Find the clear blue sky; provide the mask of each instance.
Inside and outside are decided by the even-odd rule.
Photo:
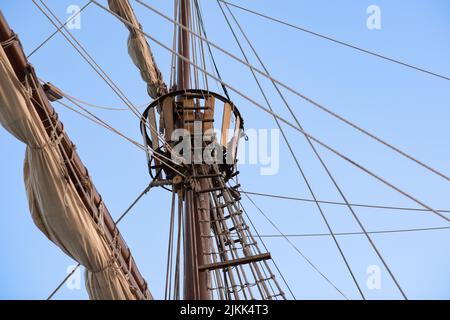
[[[449,136],[450,94],[448,81],[435,78],[269,22],[234,10],[274,76],[448,175],[450,158]],[[235,2],[288,21],[446,75],[450,75],[450,19],[450,3],[445,0],[415,0],[267,1],[235,1]],[[44,237],[33,224],[28,211],[22,175],[24,146],[1,129],[0,140],[2,155],[0,170],[1,213],[0,218],[0,299],[44,299],[65,276],[67,267],[74,263]],[[286,95],[308,131],[435,208],[450,209],[449,186],[447,182],[370,140],[292,95]],[[68,132],[114,217],[118,217],[148,182],[144,154],[139,149],[75,114],[55,105]],[[414,299],[450,299],[450,249],[450,231],[445,230],[410,233],[373,235],[374,240],[408,296]],[[123,222],[120,228],[155,296],[161,299],[164,289],[165,259],[170,197],[164,190],[153,190]],[[127,32],[121,23],[92,4],[82,15],[82,29],[72,31],[137,106],[149,101],[144,85],[127,55],[126,44]],[[31,59],[40,77],[57,85],[72,95],[98,104],[121,107],[120,101],[59,34],[34,55]],[[341,297],[282,239],[267,239],[266,243],[294,291],[298,299],[337,299]],[[416,205],[325,150],[319,148],[351,202],[408,206]],[[256,201],[284,233],[314,233],[327,231],[316,208],[312,204],[254,197]],[[241,184],[248,190],[305,197],[309,195],[286,148],[282,146],[280,172],[273,176],[259,176],[259,166],[247,165],[241,167]],[[358,298],[357,292],[330,237],[292,238],[292,241],[350,298]],[[2,1],[1,9],[28,53],[55,29],[30,1]],[[369,265],[382,265],[362,235],[338,237],[368,299],[401,298],[383,267],[380,290],[366,289],[366,270]],[[369,209],[356,209],[368,230],[445,226],[449,224],[429,213],[403,212]],[[319,198],[326,200],[341,200],[298,132],[286,130]],[[238,50],[214,1],[202,0],[209,38],[239,56]],[[247,68],[216,52],[217,61],[225,79],[259,101],[263,101]],[[145,30],[167,44],[171,44],[171,24],[133,2]],[[141,141],[137,120],[131,113],[92,110],[97,114],[130,136]],[[232,96],[243,114],[248,128],[276,128],[272,118],[237,96]],[[346,208],[323,206],[335,232],[359,231]],[[379,5],[382,15],[382,29],[375,31],[366,29],[366,8],[372,4]],[[262,235],[277,233],[248,202],[243,202]],[[70,0],[46,0],[62,20],[67,18],[66,9],[70,4],[84,5],[85,1]],[[154,54],[167,80],[171,54],[152,44]],[[56,295],[57,299],[86,299],[83,283],[81,290],[69,290],[66,286]],[[150,1],[165,14],[172,15],[172,1]],[[287,112],[271,89],[269,96],[277,112],[288,118]],[[264,80],[263,85],[269,90],[271,84]]]

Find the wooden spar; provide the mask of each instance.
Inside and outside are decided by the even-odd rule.
[[[114,246],[114,234],[118,233],[117,237],[118,245],[121,249],[118,261],[122,270],[125,274],[129,273],[130,286],[137,288],[137,298],[144,299],[153,299],[146,282],[139,271],[135,263],[130,251],[120,233],[116,230],[116,226],[108,210],[102,203],[102,199],[89,176],[88,171],[82,162],[76,151],[73,143],[65,132],[62,122],[58,119],[58,115],[50,103],[41,85],[38,82],[38,90],[34,92],[32,102],[44,126],[49,134],[52,129],[47,116],[49,115],[58,134],[63,135],[60,146],[64,159],[64,164],[79,195],[87,209],[93,218],[101,216],[98,212],[99,208],[104,208],[103,214],[105,222],[105,235],[110,244]],[[5,48],[5,52],[19,80],[23,82],[27,73],[29,73],[37,80],[34,69],[28,61],[24,53],[21,43],[17,40]],[[0,42],[12,39],[16,36],[8,24],[0,9]],[[87,181],[81,187],[76,181]]]
[[[208,274],[207,270],[199,271],[198,266],[204,264],[204,241],[200,234],[206,231],[205,226],[200,226],[199,221],[202,213],[197,206],[198,201],[202,202],[204,206],[209,206],[209,198],[206,196],[199,197],[192,189],[185,189],[185,229],[184,258],[184,298],[187,300],[207,300],[212,298],[208,289]],[[184,90],[189,89],[190,83],[190,33],[185,29],[179,26],[178,49],[179,55],[187,59],[178,58],[177,82],[177,90]],[[190,0],[180,0],[179,19],[180,25],[189,28],[190,14]],[[186,117],[193,116],[194,110],[193,100],[185,99],[181,103],[188,107],[183,115],[183,121],[187,121]],[[178,128],[182,127],[189,129],[194,126],[185,122],[177,125]]]
[[[177,83],[177,90],[184,90],[189,88],[190,82],[190,33],[185,29],[179,26],[178,47],[178,51],[180,55],[187,60],[178,57]],[[180,6],[179,23],[183,26],[189,28],[190,12],[190,0],[180,0]]]
[[[199,266],[199,270],[211,270],[222,269],[237,266],[254,262],[262,261],[271,259],[271,257],[270,253],[263,253],[265,254],[261,254],[248,257],[242,258],[226,261],[204,265]]]

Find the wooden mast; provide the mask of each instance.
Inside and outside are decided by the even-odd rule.
[[[203,245],[204,241],[201,236],[202,230],[199,221],[202,214],[198,205],[198,196],[192,189],[184,188],[184,206],[185,210],[184,223],[184,232],[185,236],[184,245],[184,299],[189,300],[207,300],[211,298],[208,288],[208,270],[199,271],[199,266],[204,265],[204,249]],[[178,56],[177,85],[177,90],[183,90],[190,89],[190,33],[182,27],[190,28],[190,20],[191,16],[190,7],[190,0],[180,0],[179,21],[180,25],[178,35],[178,52],[184,59]],[[192,103],[192,102],[184,98],[181,104]],[[178,123],[177,128],[184,127],[184,123]],[[206,199],[202,198],[203,205],[209,205],[209,202],[205,203]]]
[[[188,60],[185,60],[178,56],[178,62],[177,89],[182,90],[189,89],[190,81],[190,62],[189,64],[190,56],[190,35],[188,31],[180,26],[178,34],[178,53],[183,57]],[[190,12],[190,0],[180,0],[180,6],[179,23],[183,26],[189,28]]]

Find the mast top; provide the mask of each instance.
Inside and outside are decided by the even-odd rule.
[[[178,39],[178,52],[180,56],[178,56],[177,79],[177,90],[183,90],[188,89],[190,85],[190,35],[188,30],[190,26],[190,0],[179,0],[179,14]]]

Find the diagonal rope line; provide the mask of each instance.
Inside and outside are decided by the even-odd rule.
[[[79,12],[78,12],[72,16],[62,25],[55,31],[50,35],[43,41],[33,50],[32,50],[30,54],[27,55],[27,59],[28,59],[40,49],[57,34],[69,23],[81,14],[83,10],[87,8],[92,2],[92,0],[89,1],[89,2],[85,4],[82,8],[80,8]]]
[[[105,122],[100,119],[96,116],[80,106],[78,106],[79,108],[85,112],[85,113],[82,112],[76,109],[61,101],[56,101],[56,104],[57,103],[71,111],[76,113],[85,118],[98,125],[115,133],[128,141],[139,148],[145,151],[145,146],[129,137],[124,134],[111,126],[110,126]],[[73,103],[75,103],[69,99],[67,99]]]
[[[250,224],[252,228],[255,232],[260,240],[266,252],[270,252],[265,242],[260,235],[260,234],[257,229],[256,226],[250,216],[247,212],[245,208],[242,204],[243,203],[239,202],[239,205],[242,209]],[[280,275],[284,283],[288,289],[294,300],[297,300],[296,297],[293,292],[287,281],[285,276],[281,271],[281,270],[275,260],[276,259],[271,259],[276,269]]]
[[[111,111],[129,111],[129,108],[124,108],[112,106],[101,105],[92,103],[81,99],[71,95],[63,91],[59,88],[58,88],[63,95],[63,96],[71,99],[86,106],[88,106],[95,109]],[[138,109],[142,109],[146,107],[151,103],[149,101],[148,103],[142,104],[137,106]]]
[[[275,117],[285,124],[297,131],[310,138],[310,139],[349,163],[363,171],[385,185],[406,197],[450,223],[450,219],[436,211],[426,204],[404,191],[389,182],[341,153],[292,123],[271,111],[253,99],[241,92],[240,90],[221,80],[217,77],[193,63],[188,59],[173,50],[152,36],[139,29],[134,29],[137,31],[142,33],[155,43],[166,50],[175,54],[181,59],[187,62],[194,67],[205,72],[209,77],[225,85],[231,90],[263,111]],[[124,23],[134,28],[133,25],[128,22],[104,6],[93,0],[95,4],[115,17]]]
[[[127,106],[135,115],[139,120],[142,120],[139,110],[138,110],[123,92],[101,67],[89,53],[83,45],[75,38],[71,32],[64,27],[63,29],[59,29],[58,25],[45,11],[35,0],[31,0],[35,5],[46,17],[63,36],[80,55],[89,65],[105,82],[113,91]],[[60,26],[64,25],[58,18],[51,9],[47,6],[43,0],[39,0],[43,6],[47,9]],[[172,147],[163,139],[157,134],[160,141],[170,149]],[[146,127],[148,127],[151,131],[156,132],[156,129],[146,123]],[[92,0],[91,1],[98,5],[99,4]],[[63,31],[67,32],[68,36],[67,36]]]
[[[351,214],[358,224],[381,261],[389,273],[394,282],[404,298],[407,299],[404,293],[392,271],[385,261],[379,250],[367,232],[361,221],[354,210],[349,204],[347,198],[326,164],[309,138],[305,137],[312,150],[326,172],[335,187],[346,204]],[[360,288],[340,247],[336,238],[333,234],[326,218],[318,203],[316,198],[313,193],[309,184],[304,175],[303,171],[300,169],[310,191],[317,206],[318,206],[322,216],[344,260],[363,299],[365,298]],[[263,67],[266,73],[270,75],[268,70],[254,47],[234,15],[229,8],[227,4],[225,4],[229,12],[250,46],[258,60]],[[286,106],[293,117],[298,127],[302,129],[303,128],[295,114],[275,82],[271,81]],[[290,149],[292,154],[294,154],[291,148]],[[219,0],[216,1],[220,4]]]
[[[267,73],[245,62],[245,61],[202,36],[196,33],[189,28],[172,19],[149,5],[140,0],[134,0],[146,8],[154,12],[170,22],[175,23],[181,28],[192,34],[233,59],[250,68],[259,74],[276,83],[290,92],[311,104],[312,105],[353,128],[388,148],[396,152],[437,175],[450,182],[450,177],[408,154],[397,147],[389,143],[352,122],[328,108],[311,98],[267,74]],[[94,0],[92,0],[96,5],[110,12],[110,10],[106,8]],[[148,34],[141,30],[137,30],[156,42],[158,42]],[[110,14],[116,14],[111,11]],[[164,45],[168,50],[168,47]]]
[[[115,222],[115,226],[117,226],[129,213],[135,206],[143,196],[147,194],[153,186],[152,187],[152,183],[150,183],[141,193],[132,203],[121,215]],[[78,263],[74,269],[64,278],[52,292],[48,297],[47,300],[51,300],[54,296],[70,278],[76,271],[78,269],[81,267],[81,263]]]
[[[176,74],[175,76],[176,70],[176,56],[172,53],[170,69],[169,83],[169,87],[171,88],[175,86],[175,82]],[[172,41],[172,46],[173,50],[177,50],[177,28],[176,24],[173,24]],[[178,20],[178,1],[180,0],[174,0],[174,13],[173,11],[174,20]]]
[[[408,207],[390,206],[376,205],[368,204],[352,203],[346,204],[348,203],[333,201],[317,200],[317,202],[321,203],[325,204],[346,206],[349,205],[355,207],[369,208],[378,209],[383,209],[405,211],[411,211],[426,212],[430,210],[425,209]],[[315,200],[311,199],[303,198],[288,196],[273,194],[256,192],[246,191],[241,191],[242,193],[246,193],[252,195],[267,197],[288,200],[307,202],[316,202]],[[450,210],[437,210],[438,212],[445,213],[450,213]]]
[[[61,34],[91,67],[105,82],[116,94],[130,109],[134,114],[140,118],[139,112],[132,103],[126,96],[123,92],[89,53],[86,49],[73,35],[64,25],[51,9],[47,6],[43,0],[38,0],[48,11],[52,17],[49,16],[44,10],[35,0],[31,0],[36,6],[47,18]],[[63,28],[59,29],[61,25]]]
[[[194,0],[196,8],[197,13],[202,31],[205,39],[208,39],[206,32],[206,30],[201,12],[200,7],[197,0]],[[215,58],[212,51],[211,46],[209,42],[206,42],[208,49],[209,54],[211,58],[216,75],[221,79],[222,79],[221,75],[218,68]],[[231,100],[226,86],[223,84],[221,84],[222,89],[226,97],[230,100]]]
[[[337,39],[313,31],[270,16],[255,11],[223,0],[218,0],[223,3],[241,10],[266,19],[289,27],[312,35],[335,43],[374,56],[397,64],[430,75],[446,80],[450,80],[450,77],[436,73],[414,65],[377,53]]]
[[[81,106],[81,105],[67,97],[66,98],[74,104],[80,109],[89,115],[87,115],[79,111],[60,101],[55,101],[59,104],[74,112],[95,123],[109,130],[125,139],[136,146],[144,151],[149,151],[149,149],[144,146],[131,138],[127,136],[104,121],[97,116]],[[156,159],[170,168],[185,178],[185,175],[171,165],[165,160],[172,161],[171,159],[161,154],[158,155],[154,152],[152,152],[152,156]]]
[[[365,296],[347,259],[337,239],[334,234],[330,224],[321,206],[317,201],[316,196],[308,179],[297,157],[294,152],[290,143],[278,119],[274,117],[277,126],[281,132],[284,140],[297,167],[312,197],[329,232],[332,236],[333,240],[346,267],[349,272],[352,279],[361,297],[365,300]],[[218,0],[217,3],[226,21],[228,26],[231,31],[236,42],[246,62],[249,63],[249,60],[233,28],[220,2]],[[269,109],[273,112],[273,109],[254,71],[250,69],[260,91],[264,98]]]
[[[272,226],[279,234],[280,236],[284,238],[295,251],[326,281],[342,296],[347,300],[349,300],[345,295],[318,267],[294,244],[267,215],[253,200],[249,195],[245,194],[245,195],[256,209],[260,212],[263,216]]]
[[[80,55],[91,67],[105,82],[116,94],[131,110],[136,115],[140,118],[139,112],[130,101],[117,85],[100,66],[84,47],[73,35],[64,25],[58,17],[54,13],[45,3],[43,0],[39,0],[44,7],[48,10],[51,16],[55,19],[53,20],[35,0],[32,0],[36,6],[47,18],[54,26]],[[63,32],[67,32],[67,35]],[[57,25],[59,24],[62,28]],[[69,37],[72,39],[71,41]]]
[[[199,34],[204,34],[205,38],[207,38],[206,33],[206,29],[203,21],[201,12],[199,4],[197,0],[194,0],[195,9],[194,7],[193,9],[197,14],[199,30]],[[283,281],[286,287],[292,296],[295,301],[296,298],[294,294],[284,275],[281,271],[274,259],[271,260]],[[217,76],[222,79],[213,54],[208,43],[209,56],[212,62],[214,70]],[[271,282],[268,283],[272,292],[269,296],[275,297],[276,295],[274,288]],[[226,86],[222,85],[222,89],[225,95],[230,99]],[[258,232],[253,223],[248,215],[246,214],[248,218],[250,223],[253,227],[257,234]],[[269,277],[265,269],[263,269],[264,277],[267,278]],[[262,239],[261,242],[266,250],[267,252],[267,247]],[[205,63],[202,64],[203,68],[206,69]],[[277,288],[281,290],[277,282],[276,284]],[[267,261],[263,263],[268,267]],[[199,42],[203,45],[203,40]],[[241,207],[241,205],[239,202],[238,206]],[[206,79],[209,78],[205,74]],[[282,293],[283,298],[285,293]],[[244,211],[245,213],[245,208],[242,208]],[[271,270],[269,274],[272,274]],[[266,286],[266,290],[268,289]],[[245,290],[244,293],[245,296]]]
[[[384,234],[407,233],[415,232],[432,231],[436,231],[449,230],[450,227],[430,227],[426,228],[417,228],[403,229],[385,230],[369,231],[366,233],[373,234]],[[315,237],[332,236],[328,233],[306,233],[304,234],[285,234],[286,237]],[[336,236],[341,236],[362,235],[366,235],[362,232],[341,232],[339,233],[335,233]],[[260,235],[261,238],[276,238],[283,237],[279,235],[268,234],[264,235]]]

